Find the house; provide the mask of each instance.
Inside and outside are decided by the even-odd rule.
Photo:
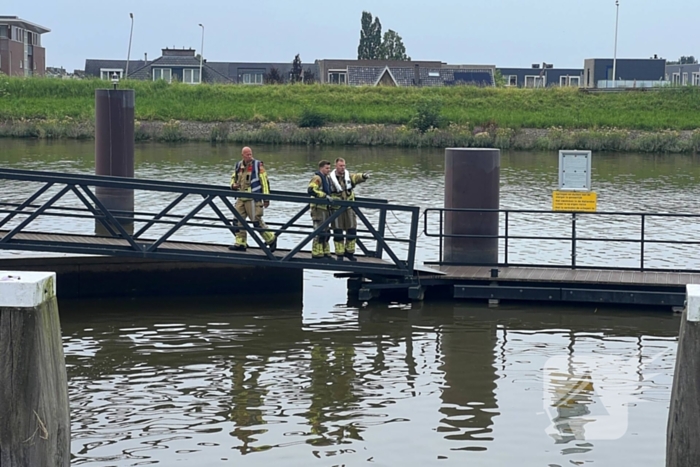
[[[667,84],[666,78],[666,59],[655,58],[645,59],[617,59],[615,65],[617,77],[613,78],[613,59],[597,59],[585,59],[584,64],[584,88],[591,88],[621,87],[626,88],[641,87],[652,87]]]
[[[700,64],[666,64],[665,77],[672,85],[687,85],[700,86]]]
[[[381,85],[396,86],[445,86],[461,84],[466,84],[482,86],[494,86],[494,80],[495,66],[487,65],[452,65],[437,61],[397,61],[375,60],[331,60],[325,59],[316,61],[318,72],[318,81],[322,83],[358,86],[377,86]]]
[[[223,75],[227,76],[230,82],[240,84],[266,84],[273,73],[277,73],[282,82],[289,82],[291,78],[292,68],[292,61],[283,63],[257,63],[235,62],[206,62],[210,67],[216,70]],[[310,63],[302,63],[302,81],[315,81],[318,74],[316,64]]]
[[[556,68],[551,64],[543,63],[541,67],[540,64],[534,64],[529,68],[496,68],[500,72],[505,81],[505,86],[510,87],[533,88],[540,88],[556,86],[567,87],[567,86],[578,87],[582,86],[583,69],[567,68]]]
[[[41,35],[51,31],[47,28],[30,22],[15,16],[0,16],[0,72],[12,76],[44,76],[46,67],[46,53],[41,40]]]
[[[128,79],[155,80],[162,79],[170,82],[174,80],[197,85],[200,81],[199,77],[200,61],[194,50],[189,48],[185,49],[165,48],[159,58],[149,61],[146,54],[143,60],[131,60],[128,65],[129,69],[128,74]],[[259,85],[267,83],[272,75],[276,72],[281,82],[288,82],[292,71],[292,63],[253,63],[231,62],[210,62],[204,59],[202,65],[203,81],[207,83],[233,83]],[[85,74],[91,77],[98,77],[102,79],[110,79],[115,73],[120,79],[125,76],[127,64],[125,60],[86,59]],[[315,64],[302,63],[302,76],[312,80],[317,73]]]
[[[86,59],[85,74],[90,77],[98,77],[102,79],[109,79],[115,74],[120,78],[124,78],[127,74],[128,65],[128,79],[151,80],[157,80],[161,79],[170,82],[174,80],[191,84],[200,84],[200,66],[204,82],[216,83],[221,82],[229,82],[228,78],[209,66],[205,61],[200,63],[199,57],[195,56],[195,50],[190,48],[164,48],[160,57],[150,61],[144,56],[144,60],[118,60]]]

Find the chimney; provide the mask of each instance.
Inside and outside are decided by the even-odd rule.
[[[420,86],[421,82],[420,75],[420,67],[418,63],[415,64],[414,73],[414,77],[413,84],[416,86]]]
[[[148,61],[147,57],[147,53],[145,51],[144,56],[144,61],[146,62]]]

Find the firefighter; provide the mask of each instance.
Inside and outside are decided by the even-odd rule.
[[[326,160],[321,160],[318,165],[318,170],[314,175],[308,185],[308,193],[315,198],[331,199],[331,183],[329,178],[329,174],[331,170],[331,163]],[[312,246],[312,259],[332,259],[330,251],[330,227],[326,226],[322,232],[313,239]],[[320,227],[330,216],[330,205],[326,204],[311,204],[310,207],[314,230]]]
[[[333,235],[335,251],[338,262],[346,258],[351,261],[357,261],[355,254],[357,230],[357,220],[355,212],[349,208],[335,220],[333,224]],[[354,189],[356,185],[365,181],[370,177],[370,173],[356,174],[352,175],[346,168],[346,163],[344,159],[338,158],[335,162],[335,169],[330,173],[331,185],[331,196],[336,199],[347,201],[354,201],[355,197],[354,193]]]
[[[254,159],[251,148],[245,146],[242,150],[242,159],[236,165],[232,175],[230,185],[231,189],[236,191],[269,194],[269,181],[262,161]],[[269,207],[269,200],[260,200],[256,201],[252,199],[238,198],[234,207],[243,219],[250,219],[254,227],[264,229],[268,228],[262,219],[263,209]],[[237,251],[245,251],[247,247],[246,239],[247,233],[238,220],[234,218],[233,223],[236,230],[236,243],[228,248]],[[276,250],[277,237],[269,230],[263,230],[260,234],[272,252]]]

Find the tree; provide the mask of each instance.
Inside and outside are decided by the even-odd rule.
[[[385,60],[410,61],[410,57],[407,56],[405,47],[399,34],[394,31],[389,29],[384,35],[380,48],[379,58]]]
[[[382,42],[381,25],[378,17],[373,18],[372,14],[363,10],[361,24],[360,41],[358,47],[358,60],[374,60],[380,58],[380,50]]]
[[[303,82],[306,84],[311,84],[315,83],[316,79],[315,78],[315,73],[310,69],[312,68],[307,68],[307,69],[304,73],[304,77]]]
[[[300,54],[297,54],[294,59],[292,63],[292,68],[291,73],[290,80],[292,84],[301,82],[303,73],[302,66],[302,62],[300,58]]]
[[[277,68],[272,67],[267,74],[264,75],[264,80],[266,84],[283,84],[284,80],[281,74]]]
[[[676,61],[667,61],[667,64],[671,65],[684,64],[696,64],[699,62],[698,61],[695,57],[691,55],[692,56],[682,56]]]

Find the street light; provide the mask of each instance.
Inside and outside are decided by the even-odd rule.
[[[130,57],[130,53],[132,40],[133,30],[133,26],[134,20],[133,13],[130,13],[131,23],[131,28],[129,42],[127,60],[126,65],[126,69],[124,77],[126,80],[128,77],[129,65]]]
[[[617,81],[616,72],[616,67],[617,45],[618,28],[619,14],[619,0],[616,0],[615,4],[616,6],[616,15],[615,36],[614,47],[613,70],[613,87],[616,87],[616,79]]]
[[[200,52],[200,80],[199,82],[201,85],[203,77],[202,73],[203,55],[204,34],[204,28],[203,24],[199,23],[199,25],[202,29],[201,43]]]

